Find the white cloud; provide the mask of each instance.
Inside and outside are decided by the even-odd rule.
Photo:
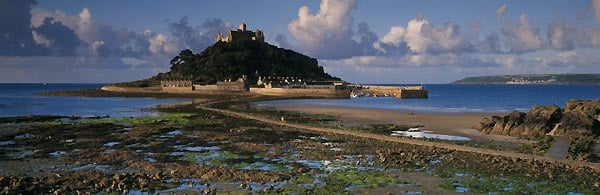
[[[575,48],[575,43],[576,29],[568,24],[564,23],[555,23],[548,26],[547,34],[549,43],[551,48],[557,50],[571,50]]]
[[[149,48],[149,49],[152,54],[168,54],[177,52],[177,47],[169,43],[167,36],[163,34],[158,34],[149,38],[148,42],[150,43]]]
[[[78,24],[79,20],[79,16],[77,15],[69,15],[63,11],[62,10],[58,10],[52,11],[41,8],[38,8],[34,7],[31,11],[32,16],[31,19],[31,24],[33,27],[37,27],[43,24],[43,22],[46,17],[50,17],[56,19],[54,20],[62,22],[65,25],[72,29],[77,29]]]
[[[322,60],[326,65],[333,66],[351,66],[374,67],[390,67],[394,68],[407,67],[431,67],[453,65],[457,60],[461,56],[450,54],[439,55],[423,54],[418,54],[414,55],[392,56],[358,56],[350,58],[337,60]]]
[[[79,19],[78,24],[76,30],[77,34],[81,37],[81,39],[87,42],[88,43],[92,43],[96,41],[103,41],[99,36],[97,31],[99,31],[98,27],[94,25],[94,21],[92,21],[92,15],[88,9],[87,8],[83,8],[81,12],[79,14]]]
[[[431,36],[433,40],[433,44],[437,51],[438,50],[452,52],[462,52],[470,50],[471,46],[469,42],[459,31],[459,26],[451,22],[449,22],[442,26],[436,26],[431,29]],[[477,37],[473,37],[474,40]]]
[[[519,20],[516,26],[510,23],[505,26],[503,30],[504,37],[507,41],[506,43],[511,52],[521,53],[534,51],[544,49],[545,45],[539,34],[539,29],[533,28],[528,18],[525,14],[519,16]]]
[[[128,57],[124,57],[120,60],[125,64],[127,64],[135,67],[136,66],[142,65],[144,64],[148,64],[148,61],[136,58]]]
[[[310,55],[320,58],[341,58],[364,54],[367,51],[374,51],[372,45],[376,38],[372,40],[370,37],[374,35],[368,28],[363,28],[361,33],[357,34],[352,30],[353,23],[353,19],[350,12],[356,8],[356,0],[322,0],[320,6],[318,13],[312,13],[310,9],[306,6],[301,7],[298,12],[298,18],[292,21],[288,25],[288,30],[298,44],[296,48]],[[362,36],[360,43],[352,39],[354,35]],[[372,41],[367,43],[361,40]],[[366,23],[361,26],[367,27]],[[368,29],[370,32],[363,32]],[[359,24],[359,32],[361,30]]]
[[[600,71],[600,57],[595,49],[578,49],[571,51],[565,51],[545,50],[519,54],[508,53],[504,54],[486,54],[478,53],[456,54],[433,54],[394,56],[358,56],[350,58],[337,60],[319,60],[320,64],[324,65],[326,70],[335,75],[344,74],[343,78],[347,78],[354,82],[388,82],[392,81],[414,83],[420,79],[427,83],[436,82],[449,82],[463,77],[477,75],[522,74],[563,73],[569,72],[574,73],[596,72]]]
[[[505,4],[502,5],[497,9],[496,14],[496,18],[499,20],[503,19],[504,16],[508,8],[509,7]]]
[[[340,36],[344,36],[348,31],[353,20],[348,16],[350,11],[356,8],[356,0],[322,0],[319,12],[314,14],[311,13],[310,9],[306,6],[301,7],[298,12],[298,18],[289,23],[288,29],[292,36],[304,44],[311,47],[319,47],[327,39],[335,38]]]
[[[406,33],[406,29],[400,26],[392,26],[387,34],[381,38],[381,42],[384,43],[393,45],[397,46],[402,42],[404,37]]]
[[[593,0],[590,6],[591,11],[595,14],[595,17],[598,22],[600,22],[600,0]]]
[[[427,19],[421,18],[409,20],[406,28],[399,26],[392,26],[389,32],[380,39],[379,42],[374,44],[373,46],[380,51],[385,52],[388,50],[382,46],[384,45],[399,46],[405,46],[401,43],[406,43],[410,50],[416,53],[422,54],[429,53],[437,53],[444,52],[459,53],[472,50],[471,42],[465,38],[466,37],[459,32],[459,26],[451,22],[448,22],[443,25],[433,26]]]
[[[600,48],[600,27],[592,27],[590,28],[586,28],[584,34],[585,32],[586,42],[583,44],[586,44],[586,46],[598,48]]]
[[[89,46],[86,50],[87,55],[101,56],[105,57],[110,56],[119,57],[157,55],[155,54],[166,55],[175,55],[181,48],[180,40],[174,39],[169,39],[167,35],[161,34],[157,35],[148,29],[140,33],[130,31],[125,29],[121,30],[115,30],[110,26],[98,22],[94,20],[92,12],[87,8],[83,8],[77,15],[70,15],[60,10],[51,11],[35,7],[32,11],[31,25],[35,27],[42,25],[44,18],[49,17],[54,18],[54,20],[62,23],[73,30],[79,38]],[[37,43],[48,44],[52,44],[52,42],[39,35],[32,34]]]
[[[37,44],[41,44],[47,47],[51,47],[52,45],[52,40],[49,40],[44,36],[40,34],[36,31],[32,31],[32,35],[34,40]]]
[[[533,28],[528,18],[525,14],[521,14],[519,18],[519,25],[517,28],[517,35],[520,40],[524,43],[524,47],[527,49],[540,49],[544,48],[544,44],[540,36],[539,35],[539,30]]]
[[[424,52],[426,51],[430,41],[429,37],[424,36],[425,33],[422,33],[426,27],[427,29],[429,25],[429,21],[424,19],[413,19],[408,22],[407,29],[407,31],[404,39],[408,44],[408,45],[411,49],[412,50],[419,53]]]
[[[93,41],[95,42],[91,45],[93,53],[95,54],[93,55],[101,55],[101,51],[100,51],[103,46],[105,45],[104,41]]]

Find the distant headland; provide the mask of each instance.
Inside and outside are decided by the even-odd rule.
[[[454,84],[577,84],[596,85],[600,85],[600,74],[524,74],[522,75],[503,75],[487,76],[467,77],[463,79],[452,82]]]

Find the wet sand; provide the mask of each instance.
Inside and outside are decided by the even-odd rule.
[[[411,126],[422,125],[424,130],[433,131],[433,133],[468,137],[476,141],[485,142],[493,142],[495,145],[506,148],[511,148],[519,145],[523,143],[528,143],[529,141],[513,137],[500,135],[486,134],[476,130],[479,123],[484,117],[490,117],[494,115],[501,115],[506,113],[486,113],[482,112],[456,113],[442,113],[422,112],[406,110],[391,110],[362,108],[334,106],[285,104],[279,104],[275,105],[264,105],[278,109],[308,113],[315,114],[321,113],[335,115],[339,116],[344,126],[355,126],[365,124],[386,124],[407,125]]]

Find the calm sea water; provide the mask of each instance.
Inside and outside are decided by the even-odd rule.
[[[155,114],[157,112],[148,109],[156,105],[172,103],[182,101],[181,99],[132,98],[112,97],[57,97],[37,96],[32,94],[39,92],[68,90],[87,89],[99,89],[104,84],[49,84],[45,85],[41,84],[0,84],[0,117],[11,116],[34,115],[46,115],[105,116],[118,117],[139,116]]]
[[[523,111],[527,111],[532,105],[556,105],[562,108],[568,99],[572,98],[583,99],[600,99],[600,85],[466,85],[444,84],[432,84],[425,86],[429,93],[429,98],[425,99],[402,99],[387,97],[381,97],[375,98],[371,97],[346,99],[311,99],[289,100],[263,101],[256,103],[267,104],[284,104],[319,105],[387,109],[398,110],[408,110],[429,112],[510,112],[514,110]]]

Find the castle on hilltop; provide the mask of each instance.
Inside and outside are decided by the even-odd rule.
[[[230,42],[240,40],[252,40],[260,42],[264,42],[264,35],[262,31],[260,30],[252,31],[246,30],[246,24],[242,22],[240,25],[239,29],[235,30],[236,31],[231,30],[229,31],[227,36],[222,36],[224,35],[220,32],[219,31],[215,39],[215,42]]]

